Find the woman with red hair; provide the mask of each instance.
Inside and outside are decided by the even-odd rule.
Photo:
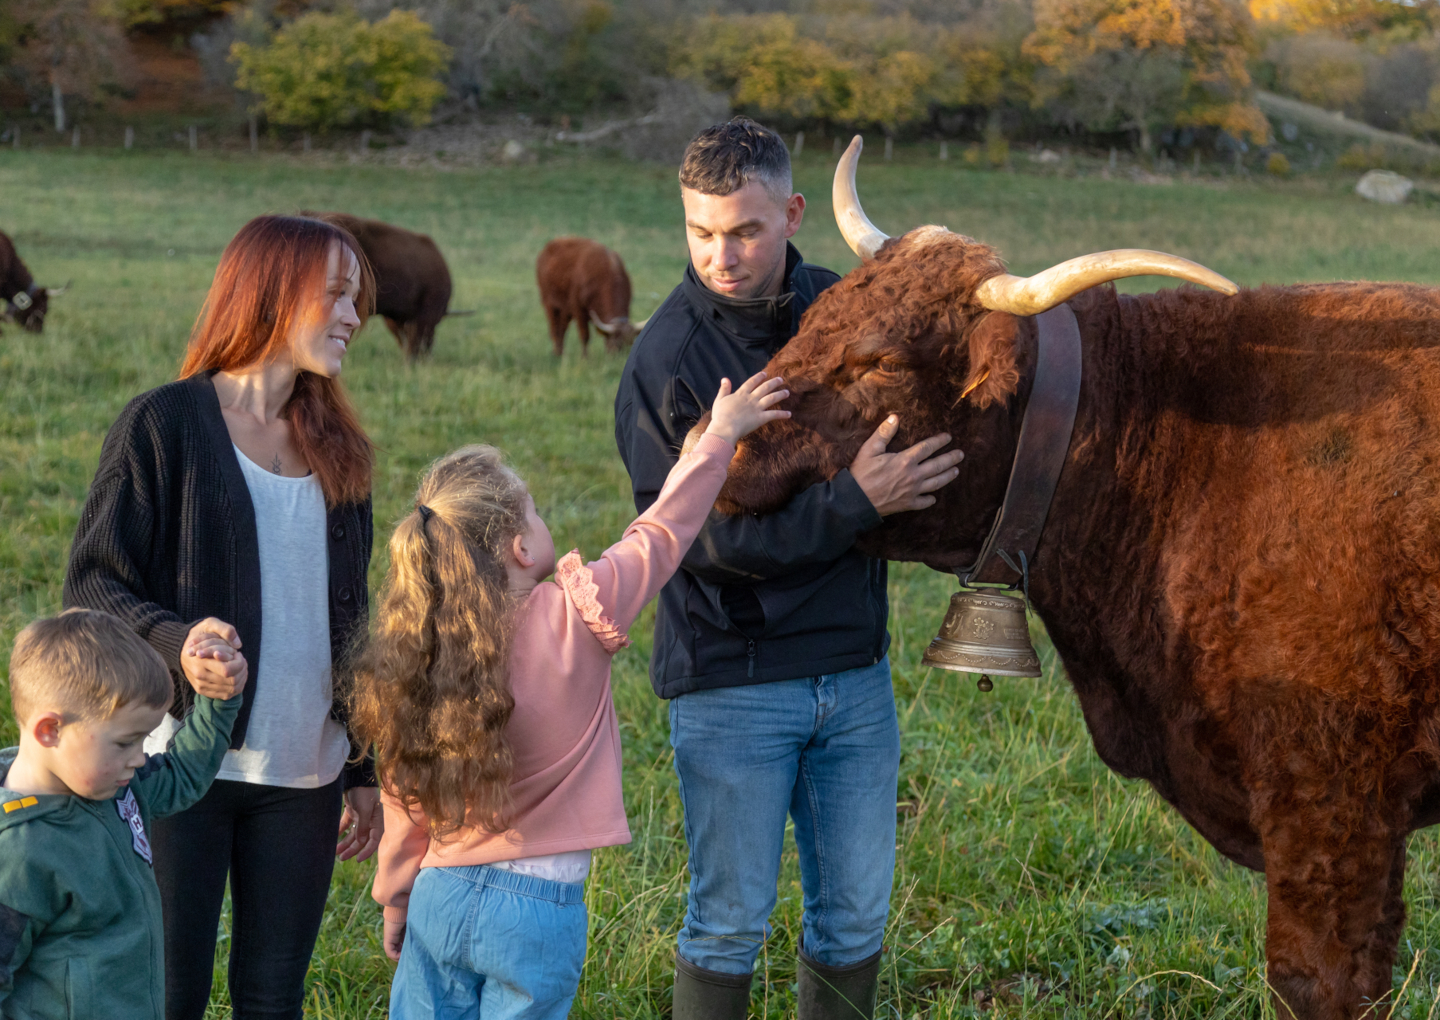
[[[195,691],[224,698],[248,674],[226,761],[209,793],[190,810],[153,824],[153,855],[165,920],[166,1020],[200,1020],[209,1002],[218,923],[228,877],[232,896],[229,989],[235,1018],[301,1018],[305,976],[323,914],[335,857],[366,859],[377,847],[382,824],[372,764],[350,738],[334,688],[368,625],[366,576],[374,533],[370,497],[373,450],[338,380],[348,345],[373,304],[374,282],[355,239],[335,225],[310,218],[266,216],[248,222],[226,248],[191,337],[179,380],[131,400],[109,432],[75,538],[65,583],[64,603],[116,613],[163,656],[177,682],[170,713],[146,743],[147,752],[162,750],[192,705]]]

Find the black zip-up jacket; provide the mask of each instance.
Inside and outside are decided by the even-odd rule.
[[[888,648],[886,563],[863,556],[852,547],[859,534],[880,524],[881,518],[847,469],[806,490],[781,511],[767,516],[726,516],[714,511],[676,573],[660,592],[650,673],[656,695],[666,699],[697,690],[770,682],[839,672],[876,663]],[[803,262],[797,249],[787,244],[786,278],[778,298],[732,300],[708,290],[688,266],[684,279],[651,318],[630,352],[616,398],[616,442],[631,478],[636,509],[642,513],[656,500],[689,430],[712,403],[723,376],[738,385],[759,370],[796,334],[801,316],[822,290],[839,280],[834,272]]]
[[[63,604],[107,611],[121,618],[159,653],[171,670],[176,692],[170,711],[182,719],[194,704],[194,691],[181,670],[180,653],[190,629],[203,618],[216,617],[235,626],[250,668],[242,705],[231,732],[231,749],[243,746],[255,693],[265,681],[258,668],[262,640],[259,549],[253,505],[208,372],[143,393],[124,408],[104,440],[97,472],[81,515],[64,583]],[[330,639],[333,675],[338,689],[368,624],[367,573],[374,536],[370,499],[327,507]],[[375,786],[372,760],[352,754],[344,770],[343,787]],[[337,697],[331,713],[344,723],[343,699]]]

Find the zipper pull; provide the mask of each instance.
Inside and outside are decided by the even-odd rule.
[[[748,640],[748,644],[747,653],[748,659],[747,678],[753,678],[754,672],[756,649],[756,644],[754,640]]]

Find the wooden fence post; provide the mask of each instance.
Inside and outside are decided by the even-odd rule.
[[[198,150],[198,145],[197,128],[193,124],[188,127],[189,148],[192,153]]]
[[[948,147],[946,141],[942,140],[940,144],[939,155],[939,159],[943,161],[948,160]]]
[[[126,125],[124,136],[124,147],[127,151],[133,149],[134,141],[134,127]]]
[[[799,157],[803,151],[805,139],[805,132],[801,131],[797,133],[795,146],[791,157]]]
[[[893,138],[887,135],[885,140],[884,155],[884,159],[889,162],[893,157]]]
[[[251,113],[249,119],[249,135],[250,149],[252,153],[258,152],[258,131],[257,114]]]

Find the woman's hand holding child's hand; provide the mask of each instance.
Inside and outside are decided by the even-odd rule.
[[[197,693],[218,700],[228,700],[242,692],[248,678],[248,663],[238,650],[241,644],[240,637],[233,626],[215,618],[207,618],[194,626],[188,634],[181,653],[181,665],[185,676]]]
[[[780,377],[767,379],[766,373],[762,371],[753,376],[732,393],[730,379],[723,379],[717,396],[711,408],[711,420],[705,432],[727,440],[733,447],[741,438],[768,422],[791,417],[791,411],[772,409],[789,395],[789,391],[783,388],[784,380]]]

